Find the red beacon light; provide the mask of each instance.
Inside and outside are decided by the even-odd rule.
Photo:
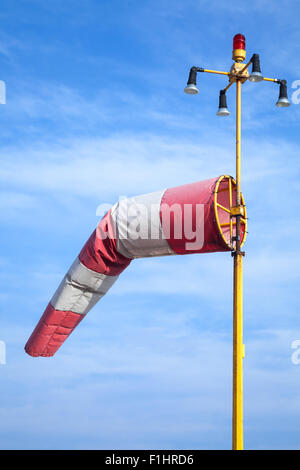
[[[242,62],[244,61],[246,57],[245,42],[245,36],[242,34],[236,34],[233,39],[233,52],[232,59],[237,62]]]
[[[245,50],[245,36],[241,34],[236,34],[233,39],[233,50],[237,49],[241,49]]]

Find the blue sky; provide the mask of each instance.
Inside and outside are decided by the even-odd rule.
[[[0,339],[6,343],[6,365],[0,365],[0,448],[5,449],[231,449],[232,260],[230,254],[193,255],[133,261],[107,295],[92,310],[53,359],[28,357],[22,348],[61,279],[100,219],[96,214],[99,204],[114,204],[120,196],[135,195],[234,172],[235,99],[233,89],[228,93],[229,118],[216,118],[218,94],[226,82],[223,77],[201,74],[198,79],[199,95],[192,97],[182,93],[191,65],[226,70],[231,67],[232,35],[241,32],[246,36],[247,57],[259,52],[263,75],[287,79],[290,99],[293,81],[300,79],[299,3],[293,0],[238,2],[179,0],[70,0],[61,1],[12,0],[1,5],[0,58],[1,78],[7,86],[6,105],[0,105],[1,187],[1,302]],[[299,297],[299,198],[300,194],[299,133],[300,106],[292,103],[290,109],[275,108],[279,87],[269,83],[247,83],[243,87],[242,187],[248,209],[249,221],[244,274],[245,406],[245,447],[249,449],[300,449],[300,365],[293,364],[291,343],[300,338]]]

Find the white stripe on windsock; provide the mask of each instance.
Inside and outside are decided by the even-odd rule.
[[[68,311],[84,315],[95,305],[100,298],[102,298],[118,278],[118,276],[107,276],[89,269],[82,264],[77,257],[57,289],[50,302],[55,310]]]
[[[160,208],[161,200],[165,190],[124,199],[114,205],[111,211],[112,218],[115,223],[117,240],[117,251],[127,258],[135,258],[170,255],[175,254],[169,245],[163,234],[160,217]]]

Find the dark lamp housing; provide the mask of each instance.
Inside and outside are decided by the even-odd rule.
[[[287,84],[286,80],[280,80],[280,88],[278,101],[276,102],[276,106],[281,107],[286,107],[290,106],[290,103],[288,99],[287,92]]]
[[[230,115],[230,113],[227,107],[226,92],[223,90],[220,91],[219,100],[219,106],[218,110],[216,114],[218,116],[226,116]]]
[[[252,71],[249,78],[250,81],[256,83],[254,82],[259,82],[263,80],[263,77],[261,73],[260,63],[260,59],[258,54],[253,54],[252,59],[251,57],[252,67]]]
[[[190,94],[197,94],[199,91],[196,85],[197,69],[197,67],[192,67],[190,70],[189,76],[188,80],[187,85],[184,90],[185,93]]]

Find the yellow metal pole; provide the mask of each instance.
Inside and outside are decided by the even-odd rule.
[[[243,334],[243,293],[242,262],[243,255],[240,250],[241,246],[240,231],[241,233],[241,215],[236,215],[236,232],[234,258],[234,268],[233,319],[233,403],[232,426],[232,446],[233,450],[243,450],[243,359],[244,355]],[[241,202],[241,190],[240,186],[241,178],[241,80],[237,79],[236,82],[236,206],[240,206]]]
[[[245,354],[245,348],[243,342],[243,260],[244,252],[241,251],[241,221],[246,227],[246,214],[242,209],[243,202],[241,192],[241,85],[251,77],[247,69],[253,61],[253,57],[247,64],[242,64],[246,56],[246,52],[244,48],[240,49],[233,49],[233,57],[234,63],[229,72],[200,68],[196,70],[213,74],[227,75],[229,78],[229,84],[222,90],[224,94],[236,82],[236,198],[234,202],[232,199],[232,193],[231,180],[229,180],[230,204],[230,209],[226,208],[215,200],[218,207],[224,211],[230,214],[230,221],[219,224],[219,228],[226,227],[230,227],[230,234],[232,253],[234,258],[233,275],[233,388],[232,411],[232,446],[233,450],[243,450],[244,445],[243,440],[243,361]],[[264,81],[282,84],[280,79],[263,77]],[[234,38],[234,45],[236,38],[242,47],[243,41],[236,36],[244,36],[237,34]]]

